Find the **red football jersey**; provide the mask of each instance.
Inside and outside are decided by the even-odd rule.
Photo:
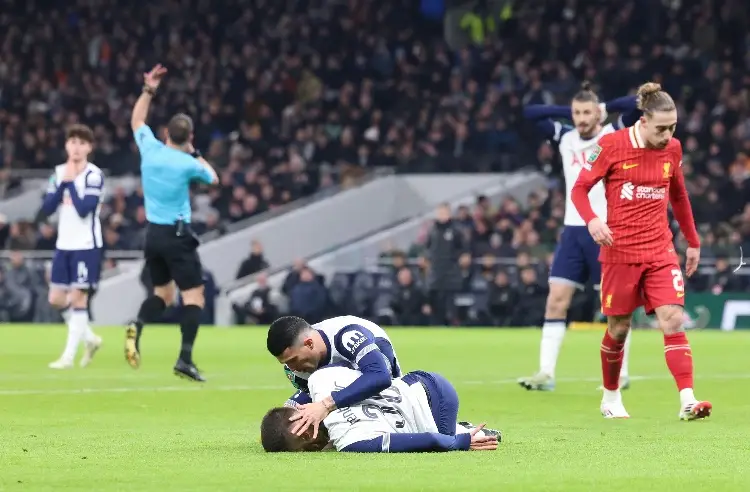
[[[665,149],[646,148],[639,131],[639,122],[635,125],[604,136],[599,141],[599,146],[590,156],[573,189],[572,201],[587,224],[595,217],[588,200],[588,192],[600,180],[604,179],[607,204],[607,224],[612,232],[613,246],[601,246],[599,260],[603,263],[647,263],[676,258],[667,212],[668,202],[672,202],[673,210],[690,247],[699,247],[699,240],[685,186],[682,170],[682,148],[678,139],[673,137]]]

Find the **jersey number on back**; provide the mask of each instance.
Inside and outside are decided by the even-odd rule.
[[[363,414],[372,419],[376,419],[379,417],[375,412],[379,411],[384,417],[391,415],[399,416],[402,418],[395,420],[395,426],[397,429],[401,429],[405,427],[405,418],[398,408],[388,405],[374,404],[368,403],[361,406]],[[392,386],[378,395],[371,397],[371,400],[382,400],[386,403],[401,403],[402,399],[401,394],[397,387]],[[388,394],[387,392],[393,392],[393,395]]]

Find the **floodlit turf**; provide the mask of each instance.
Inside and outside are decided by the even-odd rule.
[[[390,329],[403,368],[439,371],[456,384],[461,400],[460,417],[475,422],[485,421],[505,432],[499,451],[412,455],[348,455],[332,453],[297,455],[265,455],[258,442],[260,418],[269,407],[282,403],[292,391],[278,363],[265,351],[265,333],[263,329],[202,330],[195,356],[210,382],[202,386],[175,378],[171,372],[180,336],[177,328],[153,327],[144,334],[143,367],[136,372],[125,364],[122,354],[122,330],[100,330],[106,344],[90,368],[57,372],[45,367],[62,349],[65,333],[61,327],[2,327],[0,334],[0,490],[271,491],[441,491],[563,491],[750,490],[750,366],[747,359],[750,333],[691,332],[697,376],[697,396],[713,401],[715,414],[704,422],[679,422],[676,390],[664,364],[660,334],[640,331],[633,338],[631,372],[636,376],[624,399],[632,418],[626,421],[605,421],[598,414],[599,332],[571,332],[566,339],[558,371],[558,390],[553,393],[529,393],[515,385],[515,377],[531,374],[537,367],[539,332],[528,330],[422,330]]]

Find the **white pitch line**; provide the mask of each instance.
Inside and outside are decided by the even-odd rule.
[[[51,372],[43,374],[0,374],[0,382],[12,381],[86,381],[115,380],[124,382],[135,381],[146,379],[151,380],[165,378],[164,374],[150,374],[136,373],[136,371],[120,373],[116,375],[103,373],[102,374],[90,373],[72,373],[69,371],[59,371]]]
[[[700,380],[704,379],[715,380],[750,379],[750,373],[740,373],[738,374],[719,374],[695,375],[694,378]],[[503,380],[485,381],[464,381],[458,384],[469,385],[494,385],[517,384],[519,379],[501,379]],[[673,380],[672,376],[668,374],[663,374],[659,375],[649,375],[641,376],[633,375],[629,376],[631,381],[644,381]],[[565,383],[578,383],[582,382],[601,383],[601,377],[587,377],[583,378],[556,378],[555,381]]]
[[[220,386],[212,386],[208,384],[204,384],[185,382],[185,386],[129,387],[101,388],[57,389],[36,389],[0,390],[0,396],[48,395],[63,395],[86,394],[113,393],[130,393],[137,392],[141,393],[154,392],[178,392],[201,391],[256,391],[271,390],[294,389],[290,386],[270,386],[248,385]]]
[[[132,387],[61,389],[27,389],[9,390],[0,389],[0,396],[54,395],[98,394],[105,393],[128,393],[167,392],[212,391],[271,391],[291,389],[290,385],[222,385],[214,386],[209,383],[203,384],[185,382],[185,385],[174,386]],[[696,375],[696,379],[703,380],[723,380],[750,379],[750,374],[746,373],[730,374]],[[503,379],[490,381],[463,381],[455,384],[460,385],[498,385],[517,384],[517,379]],[[645,381],[668,380],[673,378],[669,375],[647,375],[645,376],[630,376],[631,381]],[[566,383],[574,383],[587,382],[596,383],[601,382],[601,378],[587,377],[589,378],[560,378],[555,381]]]

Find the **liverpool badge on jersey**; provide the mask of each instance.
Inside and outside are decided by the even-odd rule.
[[[602,150],[602,146],[598,145],[596,147],[589,156],[587,160],[588,164],[594,163],[598,158]]]
[[[668,180],[670,177],[670,171],[671,163],[669,162],[665,162],[663,166],[663,179]]]

